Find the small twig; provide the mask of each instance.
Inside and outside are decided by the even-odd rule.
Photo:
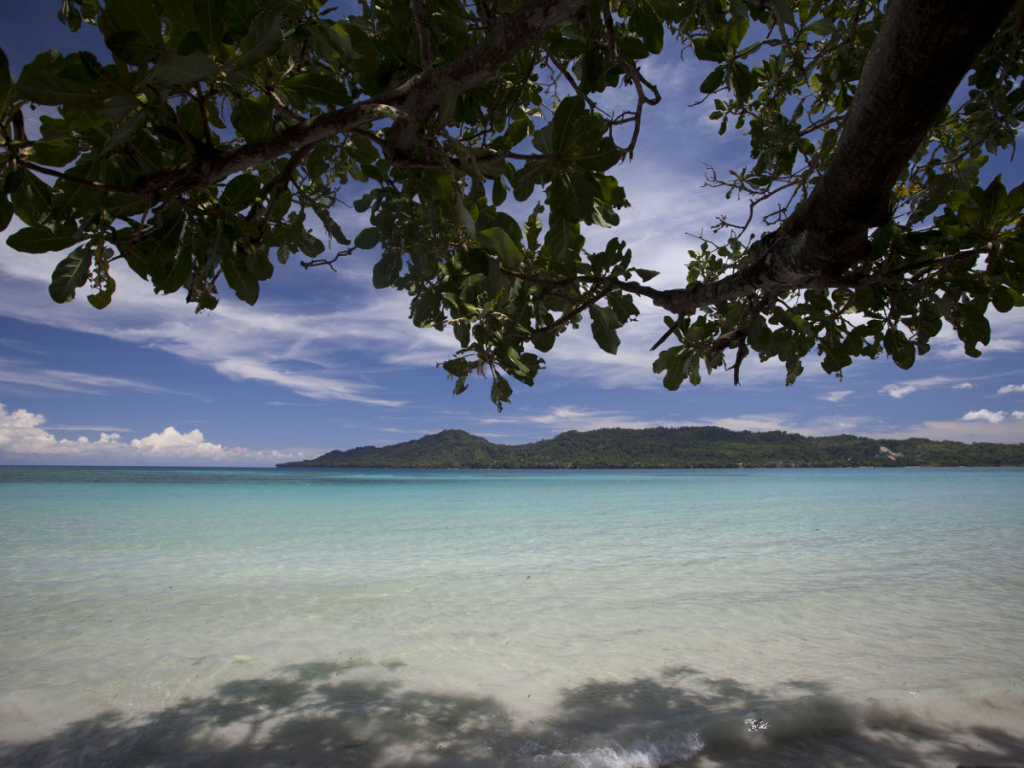
[[[132,195],[138,194],[133,189],[114,185],[105,184],[76,177],[35,164],[22,158],[14,158],[18,164],[37,173],[47,175],[79,185],[104,191]]]
[[[532,339],[535,335],[551,332],[560,329],[572,321],[572,319],[604,298],[613,290],[614,286],[608,286],[591,298],[587,300],[580,302],[570,309],[565,312],[559,320],[547,326],[532,330],[526,334],[526,338]]]
[[[338,272],[333,265],[341,258],[351,255],[357,248],[353,246],[336,253],[334,257],[329,259],[311,259],[308,261],[300,261],[300,265],[307,270],[312,267],[327,266],[333,271]]]

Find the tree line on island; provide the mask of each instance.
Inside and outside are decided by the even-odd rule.
[[[966,443],[923,439],[883,440],[848,435],[809,437],[781,431],[741,432],[710,426],[696,427],[633,429],[612,428],[589,431],[566,431],[553,438],[520,445],[501,445],[461,430],[448,430],[386,447],[364,446],[345,451],[335,450],[310,460],[277,464],[278,468],[364,468],[567,469],[650,468],[802,467],[925,466],[1005,466],[1024,465],[1024,444]]]

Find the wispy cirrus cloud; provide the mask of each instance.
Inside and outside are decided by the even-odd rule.
[[[19,360],[0,357],[0,382],[56,391],[92,394],[100,394],[110,390],[131,390],[153,394],[184,394],[147,382],[117,377],[96,375],[87,373],[36,367]]]
[[[294,303],[263,301],[257,309],[226,300],[216,311],[196,316],[180,295],[156,296],[135,275],[116,273],[118,291],[113,303],[101,313],[81,300],[57,307],[49,302],[45,288],[53,264],[44,257],[29,260],[0,244],[0,316],[54,328],[67,328],[159,350],[209,367],[232,380],[252,380],[275,385],[304,397],[322,400],[347,400],[376,406],[397,407],[403,401],[381,395],[373,377],[372,366],[401,365],[402,354],[419,353],[432,366],[459,347],[451,336],[413,327],[408,320],[408,299],[396,292],[375,292],[345,303],[343,309],[319,312],[294,310]],[[69,371],[5,369],[0,374],[0,381],[63,391],[95,394],[115,388],[129,388],[164,394],[171,390],[143,382]]]
[[[947,377],[941,376],[911,380],[899,383],[894,383],[886,384],[877,391],[882,394],[887,394],[894,398],[900,399],[915,392],[939,386],[950,384],[954,380]]]

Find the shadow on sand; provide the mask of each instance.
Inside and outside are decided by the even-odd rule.
[[[688,667],[665,669],[659,677],[620,682],[593,681],[564,691],[556,709],[535,720],[518,719],[494,699],[411,690],[400,682],[401,662],[385,665],[388,679],[380,680],[381,665],[324,662],[288,666],[271,678],[237,679],[220,685],[210,697],[184,699],[165,709],[134,718],[112,711],[75,723],[41,741],[0,744],[0,764],[7,766],[254,766],[498,766],[502,765],[581,766],[725,765],[736,766],[1018,765],[1024,762],[1024,740],[994,727],[968,728],[955,733],[879,707],[854,707],[833,697],[826,686],[814,681],[791,681],[792,698],[770,697],[733,679],[711,679]]]

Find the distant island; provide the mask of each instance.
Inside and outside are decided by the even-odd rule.
[[[633,429],[619,428],[564,432],[554,438],[521,445],[500,445],[461,430],[447,430],[410,441],[379,448],[371,446],[332,451],[315,459],[277,464],[285,468],[385,468],[560,469],[794,467],[937,466],[1024,466],[1024,444],[964,443],[923,439],[883,440],[848,435],[809,437],[781,431],[739,432],[711,426],[696,427]]]

